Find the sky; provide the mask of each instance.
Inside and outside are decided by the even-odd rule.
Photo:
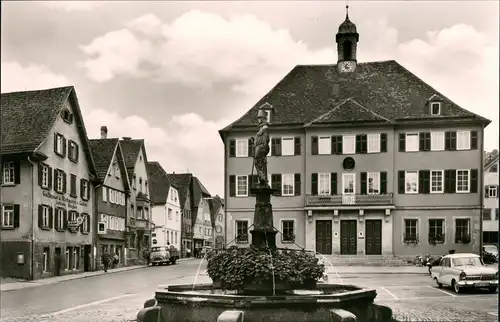
[[[199,178],[211,193],[223,196],[223,144],[217,131],[239,118],[297,64],[335,64],[337,59],[335,37],[339,24],[344,21],[346,1],[228,1],[110,2],[88,1],[25,2],[1,1],[1,92],[39,89],[70,85],[75,86],[89,138],[99,138],[102,124],[108,127],[108,137],[126,136],[145,139],[149,161],[159,161],[168,172],[191,172]],[[492,120],[485,133],[487,150],[498,148],[499,94],[499,1],[385,1],[350,1],[349,18],[356,24],[360,38],[358,45],[358,62],[394,59],[460,106]]]

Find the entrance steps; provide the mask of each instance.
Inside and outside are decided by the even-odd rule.
[[[412,264],[405,259],[400,258],[390,255],[324,255],[333,266],[337,265],[338,266],[408,266]]]

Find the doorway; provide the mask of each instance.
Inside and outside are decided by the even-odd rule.
[[[357,255],[357,220],[341,220],[341,229],[340,233],[341,241],[341,255]]]
[[[365,251],[366,255],[381,255],[382,253],[381,241],[382,237],[382,220],[365,220]]]
[[[87,272],[91,271],[92,255],[92,246],[90,245],[85,245],[84,248],[84,271]]]
[[[316,252],[320,254],[327,255],[332,255],[332,220],[317,220],[316,223]]]
[[[61,253],[61,249],[60,247],[56,247],[55,249],[54,264],[54,275],[56,276],[60,276],[61,274],[61,266],[62,262]]]

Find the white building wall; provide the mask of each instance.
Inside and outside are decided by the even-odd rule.
[[[491,220],[483,220],[483,231],[498,231],[498,227],[499,223],[498,219],[495,219],[497,209],[499,208],[498,189],[497,190],[497,198],[484,198],[484,209],[491,209]],[[499,163],[497,160],[496,164],[497,172],[490,172],[491,166],[487,169],[485,169],[484,174],[484,182],[485,186],[495,185],[498,187],[499,183],[499,179],[498,172]]]
[[[170,244],[175,246],[177,249],[181,249],[181,235],[182,217],[178,191],[175,187],[170,187],[169,194],[167,198],[167,203],[165,206],[165,215],[166,229],[165,233],[166,241],[170,242]],[[171,214],[169,217],[169,209]]]

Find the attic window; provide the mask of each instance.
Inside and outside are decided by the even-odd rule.
[[[65,122],[71,124],[73,120],[73,116],[71,112],[67,109],[63,109],[61,112],[61,116]]]
[[[432,115],[440,115],[441,110],[441,103],[439,102],[431,102],[430,107],[431,116]]]
[[[267,122],[270,123],[271,121],[271,110],[267,110],[266,112],[265,110],[267,118]]]

